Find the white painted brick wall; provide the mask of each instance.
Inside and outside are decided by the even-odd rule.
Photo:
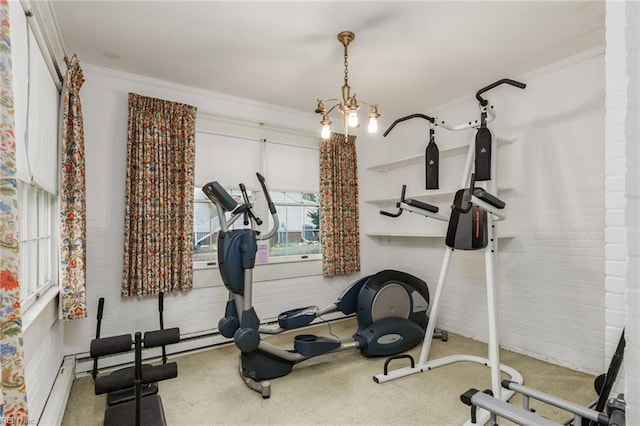
[[[506,201],[507,220],[497,224],[498,234],[513,234],[516,238],[499,240],[497,280],[499,288],[499,322],[501,341],[504,346],[543,359],[598,374],[604,366],[605,302],[605,224],[624,223],[624,194],[613,193],[605,201],[605,185],[617,189],[625,177],[615,177],[605,183],[604,144],[605,91],[604,54],[600,48],[515,78],[529,84],[523,92],[505,85],[486,95],[497,110],[497,119],[489,125],[497,136],[515,142],[499,150],[498,186],[512,187],[499,195]],[[362,234],[379,231],[423,233],[447,229],[409,212],[394,220],[377,214],[381,206],[365,201],[399,195],[401,183],[408,184],[410,194],[425,192],[423,164],[381,173],[366,170],[366,166],[422,153],[426,144],[424,123],[398,127],[383,140],[366,140],[367,148],[362,150],[361,229]],[[446,329],[483,340],[488,338],[483,252],[455,251],[437,325]],[[433,297],[444,252],[444,239],[364,237],[363,246],[374,245],[368,252],[375,258],[377,267],[395,267],[415,274],[427,280]],[[477,104],[471,95],[467,98],[425,112],[455,124],[477,116]],[[613,278],[624,274],[626,232],[610,226],[606,238],[616,242],[607,248],[616,261],[606,265],[615,274],[608,285],[613,288],[625,287]],[[463,161],[448,158],[441,160],[440,187],[446,189],[458,189]],[[470,141],[472,131],[453,133],[437,127],[436,140],[441,149]],[[624,144],[609,147],[611,155],[624,167]],[[434,200],[447,216],[452,196]],[[605,218],[605,203],[621,207]],[[621,305],[620,298],[611,301]]]
[[[640,115],[638,108],[639,87],[638,46],[640,42],[639,2],[606,2],[606,37],[607,41],[606,68],[606,164],[606,263],[606,350],[608,363],[624,325],[627,344],[625,353],[624,374],[614,390],[618,392],[624,391],[627,403],[627,424],[640,424],[640,363],[639,356],[640,316],[640,285],[638,240],[640,236],[639,227],[640,220],[638,206],[640,184],[638,170],[640,159],[638,152],[638,122]]]

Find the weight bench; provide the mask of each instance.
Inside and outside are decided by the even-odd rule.
[[[133,369],[127,369],[128,373],[123,373],[115,375],[100,376],[95,379],[95,394],[97,395],[129,388],[135,388],[135,398],[127,402],[110,406],[105,411],[104,426],[137,425],[148,425],[159,426],[166,425],[162,403],[159,394],[154,394],[143,397],[142,391],[143,385],[177,377],[177,364],[173,362],[156,366],[148,365],[143,368],[142,359],[142,348],[151,348],[176,343],[180,341],[180,332],[178,327],[170,329],[152,331],[144,333],[144,340],[141,332],[136,332],[133,341],[130,334],[94,339],[90,346],[90,353],[92,357],[111,355],[130,351],[133,344],[135,352],[135,363]]]

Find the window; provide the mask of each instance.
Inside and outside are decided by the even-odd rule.
[[[268,241],[260,242],[259,257],[262,262],[267,251],[269,256],[269,262],[320,259],[318,190],[319,186],[319,140],[317,134],[244,119],[212,115],[199,111],[196,123],[196,149],[195,186],[200,187],[211,181],[217,181],[227,188],[237,188],[241,182],[253,189],[254,212],[264,223],[257,229],[265,234],[273,225],[265,199],[256,178],[257,171],[264,175],[273,200],[276,205],[281,226],[275,236]],[[198,266],[204,266],[205,262],[213,265],[217,260],[216,243],[219,224],[215,207],[199,189],[194,194],[194,263]],[[282,267],[281,277],[287,278],[319,274],[321,270],[315,262],[302,262],[295,268]],[[234,227],[243,227],[242,220],[238,220]],[[241,195],[236,190],[230,191],[234,197]],[[277,267],[261,269],[277,270]]]
[[[205,262],[212,265],[217,262],[217,240],[220,223],[218,216],[216,207],[202,191],[201,188],[194,188],[194,230],[193,234],[194,242],[194,262]],[[243,203],[242,193],[238,190],[234,190],[226,189],[238,203]],[[230,229],[239,229],[249,227],[244,225],[242,220],[237,220]],[[250,202],[254,199],[251,191],[247,191]]]
[[[319,228],[319,206],[317,193],[281,192],[271,192],[270,194],[276,207],[280,224],[279,229],[275,236],[269,240],[269,257],[279,259],[305,259],[320,253]],[[194,262],[204,262],[208,265],[214,265],[217,261],[217,239],[220,223],[215,206],[202,191],[200,187],[194,190]],[[268,229],[273,228],[273,219],[269,214],[267,209],[259,204],[256,207],[256,214],[263,219],[268,216]],[[242,196],[240,191],[226,189],[238,203],[243,203]],[[239,229],[249,227],[239,218],[230,229]],[[251,191],[247,191],[250,202],[260,202],[254,195]]]
[[[56,281],[54,275],[57,270],[54,254],[53,222],[56,200],[55,196],[36,185],[32,185],[19,181],[18,186],[19,193],[20,229],[20,284],[22,309],[26,309]]]
[[[26,21],[25,11],[19,2],[9,2],[11,28],[13,92],[14,96],[16,152],[16,177],[18,181],[18,195],[20,267],[19,271],[21,305],[23,313],[49,288],[58,284],[58,240],[56,236],[59,213],[56,193],[58,186],[58,117],[60,101],[57,76],[52,75],[47,64],[46,49],[41,49],[35,34]]]
[[[311,254],[320,254],[320,231],[318,193],[282,192],[271,192],[271,196],[277,211],[280,224],[276,236],[269,241],[269,256],[274,257],[287,257],[292,256],[306,258]],[[273,220],[270,216],[269,227],[273,227]]]

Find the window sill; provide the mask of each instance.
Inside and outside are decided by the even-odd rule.
[[[26,332],[32,324],[34,324],[38,318],[54,299],[56,299],[59,293],[59,286],[52,286],[44,292],[22,315],[23,332]]]
[[[304,255],[307,257],[271,257],[267,263],[260,263],[256,262],[256,267],[259,268],[259,267],[277,264],[286,264],[293,263],[308,262],[321,261],[322,259],[321,254],[311,254],[309,255]],[[210,269],[218,269],[218,265],[217,261],[202,261],[198,262],[193,262],[193,270]]]

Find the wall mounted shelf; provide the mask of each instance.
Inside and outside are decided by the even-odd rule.
[[[370,233],[367,233],[366,236],[374,238],[379,238],[383,237],[388,238],[444,238],[446,235],[431,233],[432,234],[418,233],[400,233],[378,232],[374,232]],[[508,239],[515,238],[515,235],[509,234],[503,235],[498,235],[497,239]]]
[[[424,164],[425,158],[424,153],[417,155],[408,157],[376,165],[369,166],[365,169],[380,172],[387,172],[391,170],[418,164]],[[462,154],[466,154],[469,145],[467,143],[462,145],[441,149],[439,152],[439,159],[456,156]],[[501,146],[513,143],[513,140],[507,140],[498,138],[498,146]]]

